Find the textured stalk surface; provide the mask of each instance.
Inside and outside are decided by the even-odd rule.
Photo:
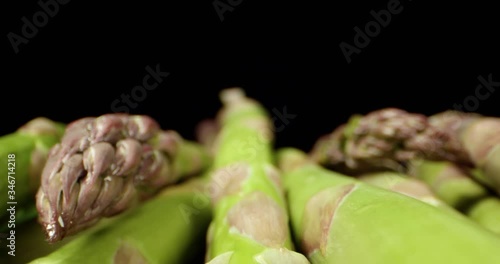
[[[404,195],[369,185],[338,173],[327,170],[315,164],[305,162],[306,155],[297,150],[287,149],[280,152],[279,157],[285,171],[284,179],[288,197],[292,226],[297,242],[313,263],[360,264],[370,263],[379,264],[400,264],[483,263],[500,263],[500,256],[497,252],[500,245],[500,238],[462,215],[443,210]],[[297,162],[302,165],[292,165]]]
[[[436,161],[420,160],[414,162],[412,167],[411,174],[415,177],[425,182],[439,198],[451,206],[462,211],[466,208],[489,195],[488,190],[480,184],[467,175],[467,171],[450,162],[442,161]]]
[[[486,188],[468,176],[467,171],[459,167],[452,163],[444,161],[439,162],[431,161],[419,161],[414,163],[412,171],[412,175],[426,182],[437,196],[446,203],[460,211],[489,230],[499,234],[500,230],[500,199],[496,196],[490,194]]]
[[[247,98],[241,89],[230,89],[222,92],[221,96],[224,106],[218,116],[218,121],[221,129],[215,141],[215,150],[214,171],[211,176],[212,198],[214,206],[214,217],[207,236],[208,248],[206,259],[211,264],[232,263],[236,264],[255,263],[309,263],[303,255],[293,251],[293,246],[288,226],[289,220],[279,171],[272,164],[272,148],[273,136],[270,120],[264,108],[254,100]]]

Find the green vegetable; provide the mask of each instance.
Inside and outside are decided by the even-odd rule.
[[[428,184],[437,197],[451,206],[459,210],[472,219],[493,232],[500,234],[500,199],[496,196],[491,195],[486,188],[474,180],[467,174],[467,170],[462,169],[452,163],[444,161],[439,162],[423,160],[425,161],[415,161],[412,171],[412,175],[422,180]]]
[[[194,179],[180,185],[168,187],[152,199],[114,218],[108,219],[76,236],[72,241],[45,257],[34,260],[31,264],[43,264],[70,263],[74,264],[85,263],[166,263],[172,264],[183,263],[191,263],[192,259],[197,255],[203,254],[204,239],[211,216],[210,202],[205,190],[205,181],[198,179]]]
[[[211,176],[212,198],[214,205],[214,218],[210,226],[207,239],[208,243],[207,260],[210,264],[232,263],[236,264],[255,263],[309,263],[303,255],[293,251],[293,246],[288,226],[289,220],[280,175],[273,165],[272,148],[273,137],[271,129],[270,119],[262,106],[255,101],[245,96],[241,89],[229,89],[222,92],[221,99],[224,105],[218,117],[221,125],[221,129],[216,139],[214,166],[214,171]]]
[[[47,240],[51,243],[57,242],[66,236],[73,235],[92,226],[103,218],[116,215],[155,195],[158,191],[168,185],[179,182],[183,178],[197,174],[208,167],[210,159],[202,146],[184,139],[174,131],[163,131],[155,120],[147,116],[119,114],[108,114],[103,116],[82,118],[69,124],[61,141],[51,149],[41,177],[41,185],[36,196],[39,220],[46,232]]]
[[[446,262],[457,264],[484,263],[500,263],[500,256],[497,251],[500,246],[500,238],[462,215],[443,210],[404,195],[366,184],[352,178],[323,168],[307,160],[306,154],[294,149],[285,149],[280,151],[279,156],[281,167],[284,171],[284,181],[288,196],[292,227],[297,243],[313,264],[327,263],[344,264],[363,264],[367,263],[382,264],[422,264],[440,264]]]
[[[4,230],[8,226],[7,222],[11,216],[7,209],[14,205],[16,216],[15,221],[17,225],[36,217],[35,194],[40,184],[40,178],[50,147],[57,143],[62,135],[64,130],[64,125],[42,117],[40,117],[30,121],[13,133],[0,137],[0,168],[2,175],[0,179],[0,217],[2,225],[0,229]],[[16,204],[8,204],[8,202],[15,202]]]

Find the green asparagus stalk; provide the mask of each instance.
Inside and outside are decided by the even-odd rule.
[[[445,161],[416,160],[416,161],[412,163],[410,174],[428,184],[432,190],[438,197],[449,205],[461,211],[463,211],[473,204],[489,195],[488,190],[468,176],[466,170],[457,166],[453,163]]]
[[[272,148],[273,137],[270,120],[266,111],[259,103],[245,96],[243,90],[235,88],[222,91],[221,96],[223,107],[218,116],[218,122],[221,126],[221,130],[217,136],[215,149],[214,170],[211,177],[212,193],[212,199],[214,206],[214,218],[210,225],[207,237],[208,245],[206,259],[210,264],[233,263],[239,264],[252,263],[309,263],[303,255],[293,251],[293,246],[288,226],[288,217],[285,200],[279,173],[273,165]]]
[[[424,182],[400,173],[389,171],[383,172],[369,173],[356,177],[361,181],[385,189],[409,196],[437,207],[449,209],[450,207],[436,196],[428,185]]]
[[[365,174],[357,178],[367,183],[412,197],[442,209],[455,211],[456,213],[462,213],[485,228],[495,233],[500,234],[500,199],[493,196],[487,196],[486,190],[466,176],[459,173],[464,173],[451,163],[445,162],[433,162],[427,161],[424,163],[434,163],[433,165],[425,164],[426,169],[420,171],[420,176],[432,181],[428,185],[424,182],[412,177],[394,172],[384,172]],[[449,202],[447,203],[438,197],[435,193],[441,196]],[[437,169],[440,167],[446,167],[441,170]],[[440,172],[440,175],[431,175]],[[456,211],[452,206],[455,206]]]
[[[16,222],[18,224],[36,217],[36,210],[34,197],[40,183],[41,173],[47,157],[50,148],[58,142],[64,131],[64,125],[53,121],[43,117],[39,117],[30,121],[11,134],[0,137],[0,168],[2,175],[0,179],[0,219],[9,218],[7,209],[11,206],[7,202],[15,202]],[[2,224],[1,229],[6,228],[7,224]]]
[[[494,189],[494,185],[492,182],[492,181],[485,177],[484,173],[481,169],[477,168],[472,168],[471,170],[470,168],[468,175],[476,181],[489,189]]]
[[[497,234],[500,234],[500,200],[496,197],[488,197],[482,199],[469,207],[466,212],[467,216],[489,230]]]
[[[462,215],[440,209],[407,196],[363,183],[353,178],[325,169],[311,161],[307,162],[307,154],[295,149],[280,150],[278,155],[284,174],[285,189],[287,190],[292,227],[297,242],[313,264],[328,263],[336,263],[363,264],[367,263],[394,264],[415,264],[425,263],[429,264],[454,263],[500,263],[500,256],[497,252],[500,245],[500,238]]]
[[[463,169],[452,163],[444,161],[440,162],[434,161],[417,161],[412,167],[412,175],[422,180],[427,183],[435,194],[443,201],[461,211],[470,218],[491,231],[500,234],[500,198],[490,195],[487,189],[467,175],[467,170]]]
[[[189,263],[197,255],[203,254],[204,239],[211,216],[210,201],[205,191],[206,181],[199,179],[192,179],[185,183],[167,188],[153,198],[121,215],[106,220],[76,236],[72,241],[45,257],[33,261],[32,264],[53,263],[141,263]]]
[[[177,182],[185,177],[197,174],[206,168],[209,163],[208,154],[197,144],[183,139],[176,132],[169,130],[163,131],[155,120],[147,116],[120,114],[108,114],[97,117],[89,117],[80,119],[68,124],[66,131],[60,143],[52,147],[41,177],[41,184],[36,197],[39,220],[46,232],[48,242],[53,243],[61,240],[66,236],[73,235],[94,225],[102,218],[116,215],[155,195],[163,187]]]

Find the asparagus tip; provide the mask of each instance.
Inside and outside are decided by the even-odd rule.
[[[305,164],[309,162],[311,162],[308,157],[307,154],[298,149],[292,148],[282,148],[277,151],[277,158],[278,166],[282,171],[287,172],[295,170],[297,168],[301,167]]]
[[[224,105],[236,103],[246,98],[246,95],[243,89],[239,87],[235,87],[233,88],[229,88],[225,89],[220,92],[220,99]]]
[[[24,133],[35,135],[60,135],[61,131],[60,130],[55,122],[45,117],[38,117],[31,120],[19,128],[18,131]]]

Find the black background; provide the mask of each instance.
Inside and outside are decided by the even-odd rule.
[[[287,107],[288,113],[297,115],[277,137],[277,146],[294,146],[308,150],[319,136],[331,131],[354,113],[364,113],[384,107],[398,107],[410,111],[431,114],[449,109],[474,93],[480,75],[485,77],[491,73],[494,80],[500,80],[499,61],[500,48],[498,10],[492,2],[484,3],[469,1],[439,4],[434,1],[401,0],[402,12],[393,16],[390,22],[360,53],[352,55],[352,62],[348,64],[338,45],[343,41],[353,45],[354,26],[362,27],[373,19],[369,12],[387,8],[388,1],[345,1],[332,3],[325,1],[256,1],[244,0],[231,11],[224,13],[224,21],[220,20],[211,0],[205,1],[134,1],[112,5],[74,1],[61,5],[59,10],[28,44],[21,44],[16,55],[6,35],[10,32],[21,34],[23,15],[31,20],[34,13],[42,9],[35,1],[7,1],[1,9],[2,29],[2,93],[0,134],[7,134],[34,117],[43,116],[66,123],[85,116],[95,116],[111,112],[111,102],[141,83],[146,74],[145,67],[160,64],[160,68],[171,73],[156,89],[147,93],[147,97],[130,113],[150,115],[158,120],[163,128],[178,130],[184,137],[194,139],[194,126],[203,119],[214,116],[219,107],[218,93],[221,89],[236,86],[244,87],[248,95],[257,99],[269,110]],[[479,103],[476,113],[500,116],[500,91]]]

